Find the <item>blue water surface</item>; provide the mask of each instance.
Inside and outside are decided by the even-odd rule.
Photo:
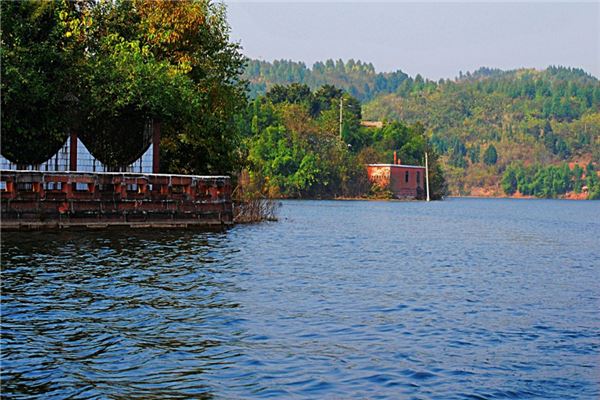
[[[222,233],[190,231],[111,231],[44,233],[2,233],[1,374],[3,398],[259,399],[599,399],[600,391],[600,202],[527,200],[453,199],[435,202],[283,201],[278,222],[239,226]]]

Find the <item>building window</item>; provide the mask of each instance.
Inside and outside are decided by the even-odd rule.
[[[58,191],[62,190],[62,182],[46,182],[48,183],[44,183],[44,190],[53,191]]]
[[[416,181],[417,185],[420,185],[420,171],[417,171],[416,174]]]
[[[406,171],[405,174],[405,183],[408,183],[409,181],[409,171]]]
[[[87,183],[77,182],[75,183],[73,183],[73,190],[75,191],[82,192],[86,192],[90,189],[89,188]]]

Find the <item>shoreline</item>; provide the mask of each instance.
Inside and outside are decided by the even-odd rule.
[[[467,195],[449,195],[445,198],[456,198],[479,199],[503,199],[526,200],[554,200],[577,201],[595,201],[590,199],[579,197],[559,197],[551,198],[553,197],[544,198],[546,197],[524,196],[489,196]]]
[[[320,201],[375,201],[398,202],[428,202],[425,200],[403,199],[374,198],[360,197],[304,197],[300,198],[296,197],[282,197],[280,198],[272,198],[273,201],[293,200]],[[531,196],[488,196],[466,195],[448,195],[442,199],[430,200],[433,202],[443,201],[446,199],[501,199],[524,200],[554,200],[577,201],[595,201],[585,198],[560,197],[554,198],[546,198]]]

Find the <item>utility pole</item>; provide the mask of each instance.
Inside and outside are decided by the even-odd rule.
[[[343,141],[342,133],[343,131],[343,99],[344,98],[340,97],[340,101],[339,118],[339,132],[340,140]]]
[[[426,199],[428,203],[430,201],[429,186],[428,167],[428,156],[426,151],[425,154],[425,159],[426,177]]]

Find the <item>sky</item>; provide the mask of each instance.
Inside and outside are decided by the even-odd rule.
[[[314,62],[329,59],[355,59],[373,63],[377,71],[393,71],[399,69],[413,76],[420,74],[428,79],[453,78],[461,72],[473,71],[483,66],[502,69],[531,68],[543,69],[550,65],[559,65],[580,68],[600,78],[600,0],[584,2],[524,2],[520,1],[504,2],[475,1],[465,2],[423,2],[419,3],[392,1],[374,3],[341,1],[331,2],[308,1],[298,2],[279,1],[265,2],[226,0],[232,41],[241,42],[245,56],[262,60],[287,59],[305,62],[310,68]]]

